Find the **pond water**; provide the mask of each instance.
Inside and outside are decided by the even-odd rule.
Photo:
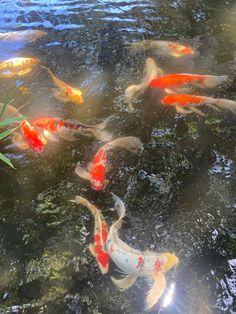
[[[217,112],[209,109],[205,118],[196,115],[180,116],[173,111],[156,111],[148,94],[136,104],[134,112],[128,112],[124,97],[125,88],[138,82],[142,76],[143,66],[147,56],[156,57],[145,52],[132,56],[127,48],[129,43],[146,39],[158,39],[184,42],[198,49],[201,55],[190,62],[156,60],[165,72],[187,72],[230,76],[230,83],[209,91],[201,90],[205,95],[236,100],[235,74],[236,64],[236,1],[210,0],[171,0],[102,1],[48,0],[1,0],[0,13],[0,31],[4,32],[31,28],[46,31],[46,36],[32,43],[12,43],[0,41],[0,61],[17,56],[34,56],[40,58],[43,65],[50,67],[57,76],[75,86],[80,86],[84,96],[84,106],[65,104],[55,99],[52,93],[53,83],[47,72],[39,67],[30,75],[14,78],[1,78],[0,100],[4,101],[9,94],[14,100],[13,105],[18,108],[24,105],[22,111],[29,119],[39,116],[48,116],[77,119],[84,123],[95,124],[114,113],[114,118],[108,127],[115,137],[131,135],[139,137],[144,145],[143,151],[137,156],[124,151],[117,151],[112,157],[111,163],[113,168],[109,175],[109,184],[103,192],[94,192],[88,183],[77,176],[74,171],[77,161],[87,164],[102,143],[94,139],[82,136],[75,142],[50,143],[41,155],[28,150],[20,150],[7,139],[0,143],[1,152],[10,158],[16,169],[0,164],[0,267],[1,271],[0,290],[0,313],[100,313],[104,314],[143,313],[145,295],[149,287],[149,281],[141,279],[131,288],[124,292],[119,291],[110,280],[110,275],[121,276],[113,264],[108,275],[102,276],[95,261],[87,249],[93,234],[93,218],[86,209],[68,202],[76,195],[82,195],[100,208],[109,224],[115,221],[117,215],[111,210],[113,203],[110,192],[114,193],[124,200],[128,213],[121,231],[121,237],[127,243],[138,249],[162,252],[173,252],[181,259],[178,267],[167,274],[167,288],[162,299],[150,313],[180,314],[236,313],[236,177],[235,173],[236,139],[236,118],[228,111]],[[28,87],[30,93],[22,94],[20,86]]]

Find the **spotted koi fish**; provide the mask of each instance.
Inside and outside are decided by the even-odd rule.
[[[168,56],[176,58],[179,58],[187,56],[197,56],[198,54],[197,50],[196,50],[189,46],[181,44],[177,42],[166,41],[158,40],[144,40],[131,44],[131,49],[132,53],[136,53],[141,51],[144,50],[151,50],[155,49],[157,54],[157,55],[164,56]]]
[[[104,129],[110,121],[112,119],[113,115],[104,120],[104,121],[98,124],[94,125],[87,125],[80,122],[76,120],[69,120],[71,119],[64,120],[59,118],[45,117],[36,118],[31,121],[32,125],[38,128],[43,129],[43,133],[46,138],[52,141],[57,142],[59,141],[59,137],[69,141],[73,141],[76,140],[76,135],[78,134],[89,135],[93,134],[97,139],[104,141],[108,141],[112,139],[112,134]]]
[[[151,251],[141,251],[134,249],[121,240],[118,233],[122,225],[122,220],[126,214],[126,210],[123,202],[116,196],[112,193],[115,203],[115,205],[119,218],[110,228],[106,243],[106,249],[111,259],[118,268],[125,274],[125,278],[119,279],[111,278],[114,284],[119,288],[123,290],[132,286],[138,277],[147,277],[153,279],[153,284],[146,297],[146,305],[145,310],[149,310],[158,302],[166,287],[166,282],[165,273],[178,264],[179,260],[175,254],[167,253],[158,253]]]
[[[119,147],[127,150],[133,153],[137,153],[139,149],[143,148],[140,140],[135,137],[129,136],[125,137],[119,138],[107,143],[100,148],[95,155],[91,163],[88,165],[87,170],[79,165],[77,165],[75,170],[76,174],[82,178],[90,181],[91,186],[94,190],[99,191],[103,190],[109,182],[106,178],[106,174],[108,170],[107,165],[107,154],[111,149]]]
[[[149,57],[149,58],[146,59],[146,63],[145,68],[143,72],[143,77],[139,85],[132,85],[128,87],[125,91],[125,97],[128,104],[130,110],[133,110],[132,99],[138,96],[143,94],[144,91],[147,87],[149,82],[153,80],[153,79],[163,75],[164,74],[162,70],[158,67],[153,59]]]
[[[232,113],[236,114],[236,102],[231,100],[214,98],[202,96],[185,94],[170,94],[172,95],[167,95],[161,99],[161,103],[165,106],[173,106],[175,107],[177,112],[183,114],[189,114],[194,112],[195,113],[202,116],[206,116],[205,115],[202,111],[195,107],[198,107],[205,104],[218,111],[221,111],[218,109],[227,109],[231,111]]]
[[[15,58],[9,59],[8,60],[1,62],[0,63],[0,77],[5,77],[22,76],[27,74],[31,72],[32,71],[32,67],[40,62],[41,61],[37,58],[25,57],[19,57]]]
[[[52,71],[48,68],[43,66],[40,66],[45,69],[46,69],[52,78],[53,82],[57,87],[58,88],[53,90],[54,97],[66,103],[69,102],[71,102],[77,105],[81,105],[83,103],[83,99],[81,90],[78,88],[73,87],[68,84],[60,79],[54,75]]]
[[[72,202],[74,202],[78,204],[81,204],[89,209],[94,217],[95,221],[94,226],[94,232],[93,241],[94,242],[89,245],[89,249],[93,256],[95,257],[102,274],[106,274],[108,272],[109,268],[110,259],[109,255],[106,250],[106,243],[108,232],[108,228],[106,223],[99,209],[84,198],[80,196],[76,196],[74,201],[73,199]]]
[[[15,42],[33,42],[40,38],[41,38],[47,35],[47,33],[43,31],[39,30],[24,30],[22,31],[15,31],[3,33],[0,33],[0,41]]]
[[[177,73],[173,74],[169,74],[158,77],[149,82],[148,86],[149,86],[153,88],[168,89],[181,87],[187,85],[197,85],[204,88],[212,88],[224,82],[228,79],[228,76],[223,76],[201,75],[195,74],[181,73]]]

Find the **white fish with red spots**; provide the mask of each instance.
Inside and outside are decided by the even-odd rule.
[[[165,273],[178,264],[179,260],[175,254],[167,253],[158,253],[151,251],[140,251],[132,248],[120,239],[118,232],[122,225],[122,220],[126,214],[126,210],[123,202],[118,197],[113,194],[113,197],[116,203],[116,208],[119,218],[110,228],[107,239],[106,246],[109,256],[116,265],[126,276],[120,279],[111,278],[114,284],[118,286],[121,289],[127,289],[133,285],[138,277],[147,277],[153,279],[153,284],[146,296],[146,305],[145,310],[149,310],[158,302],[166,287],[166,282]]]

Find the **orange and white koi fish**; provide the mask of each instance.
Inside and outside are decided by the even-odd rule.
[[[97,139],[104,141],[108,141],[112,139],[112,134],[105,130],[104,130],[107,125],[113,116],[110,116],[101,123],[94,125],[89,126],[80,122],[76,120],[69,120],[71,119],[64,120],[59,118],[45,117],[36,118],[31,121],[32,125],[38,128],[42,128],[43,130],[44,136],[50,140],[57,142],[59,141],[59,137],[69,141],[73,141],[76,140],[76,135],[78,134],[89,135],[93,134]]]
[[[169,74],[156,78],[149,82],[148,86],[153,87],[151,88],[170,89],[175,88],[187,85],[194,85],[192,84],[199,86],[203,88],[212,88],[228,80],[228,76],[223,76],[201,75],[196,74],[180,73],[176,73],[174,74]]]
[[[47,33],[43,31],[39,30],[24,30],[22,31],[15,31],[3,33],[0,33],[0,41],[15,42],[33,42],[40,38],[41,38],[47,35]]]
[[[12,141],[15,145],[21,149],[27,149],[29,148],[35,152],[39,153],[43,152],[44,148],[44,146],[46,143],[45,139],[41,136],[41,134],[34,129],[27,120],[23,120],[20,125],[21,127],[21,131],[22,135],[16,132],[14,133],[12,137]]]
[[[107,273],[109,269],[110,259],[109,255],[106,250],[106,243],[108,232],[108,228],[106,223],[101,213],[97,207],[92,204],[86,199],[80,196],[76,196],[74,201],[73,199],[72,202],[74,202],[78,204],[81,204],[89,209],[94,217],[95,221],[94,228],[94,233],[93,240],[94,242],[89,245],[89,249],[92,254],[96,259],[99,267],[103,275]]]
[[[163,75],[164,74],[162,70],[158,67],[153,59],[149,57],[149,58],[146,59],[146,64],[143,73],[144,76],[141,81],[140,84],[136,85],[132,85],[128,87],[125,91],[125,96],[128,103],[129,109],[132,110],[134,109],[132,103],[132,99],[142,94],[147,87],[149,82],[153,80],[153,79]]]
[[[183,45],[177,42],[166,41],[158,40],[144,40],[134,43],[131,44],[131,52],[135,54],[143,50],[156,50],[157,55],[164,56],[169,56],[177,58],[180,58],[186,56],[194,56],[198,55],[198,51],[189,46]]]
[[[42,66],[41,67],[47,70],[51,76],[55,85],[59,88],[53,90],[54,97],[66,103],[69,102],[71,102],[75,104],[80,105],[83,103],[83,99],[81,90],[78,88],[73,87],[56,77],[50,69],[46,67]]]
[[[157,253],[153,251],[141,251],[134,249],[124,242],[119,237],[119,230],[122,225],[122,220],[126,214],[126,210],[123,201],[112,193],[115,203],[115,207],[117,211],[119,218],[110,228],[107,239],[106,246],[107,251],[111,259],[114,263],[126,276],[120,279],[111,278],[114,284],[119,288],[123,290],[131,287],[135,282],[138,277],[146,277],[153,280],[153,284],[146,297],[146,305],[145,310],[149,310],[157,303],[164,292],[166,287],[166,282],[165,273],[177,265],[179,261],[178,257],[174,254],[168,253]]]
[[[87,170],[79,165],[77,165],[75,170],[76,174],[82,178],[90,181],[91,186],[94,190],[99,191],[103,190],[106,186],[108,182],[106,179],[106,174],[108,170],[107,163],[107,155],[108,151],[114,148],[120,147],[125,149],[133,153],[137,153],[139,149],[143,148],[140,140],[136,137],[128,136],[129,137],[124,137],[116,139],[111,142],[107,143],[100,148],[95,155],[91,163],[88,165]]]
[[[16,58],[8,59],[8,60],[1,62],[0,63],[0,77],[9,77],[26,75],[32,71],[32,67],[40,62],[40,60],[38,58],[18,57]]]
[[[200,96],[196,95],[182,94],[170,94],[172,95],[167,95],[161,99],[161,103],[166,106],[175,106],[176,110],[178,113],[187,114],[194,112],[198,114],[203,116],[205,115],[203,112],[196,108],[197,107],[202,105],[205,104],[218,111],[220,110],[218,109],[227,109],[231,111],[232,113],[236,114],[236,102],[231,100],[215,98]]]

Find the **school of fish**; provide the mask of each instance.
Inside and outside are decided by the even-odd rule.
[[[126,211],[123,201],[112,193],[118,218],[109,228],[100,210],[85,198],[77,195],[72,202],[87,207],[94,217],[94,228],[93,241],[89,246],[89,250],[96,260],[102,274],[108,273],[111,260],[123,275],[121,279],[111,278],[112,282],[120,289],[128,289],[135,283],[138,277],[148,277],[154,282],[146,295],[145,310],[150,310],[156,305],[164,293],[167,285],[166,273],[178,265],[179,259],[175,254],[170,252],[160,253],[153,251],[141,251],[133,248],[127,243],[120,239],[119,234]],[[109,117],[98,124],[88,125],[74,119],[66,119],[58,117],[52,117],[48,115],[29,119],[25,118],[16,126],[16,130],[11,136],[12,141],[19,149],[30,149],[36,153],[42,153],[51,142],[59,142],[60,140],[75,141],[80,135],[93,136],[98,140],[103,142],[86,167],[82,166],[80,160],[76,166],[75,172],[80,178],[88,180],[92,189],[98,192],[104,190],[109,183],[106,175],[111,171],[110,162],[110,155],[120,149],[136,154],[141,153],[143,148],[141,141],[136,136],[126,136],[113,139],[113,134],[105,129],[114,116]],[[204,105],[217,111],[227,109],[236,115],[236,101],[191,94],[186,91],[189,86],[204,89],[212,89],[228,81],[228,75],[217,76],[205,74],[183,73],[164,73],[153,58],[147,56],[142,78],[139,83],[128,86],[125,91],[125,100],[128,104],[129,110],[136,110],[132,103],[141,96],[145,98],[145,93],[160,92],[162,96],[157,105],[165,107],[174,107],[177,113],[185,115],[195,113],[202,117],[207,114],[198,108]],[[129,44],[130,54],[137,54],[142,51],[154,51],[157,59],[162,57],[179,59],[184,58],[198,58],[199,52],[195,49],[182,43],[158,40],[146,40]],[[14,58],[0,61],[0,79],[16,78],[31,73],[42,60],[33,56],[21,56]],[[50,76],[55,86],[52,91],[55,98],[60,101],[67,104],[83,105],[84,101],[83,93],[79,87],[72,86],[55,75],[49,67],[40,65]],[[17,42],[33,42],[48,35],[42,30],[24,30],[5,33],[0,33],[0,41]],[[10,103],[4,113],[4,118],[24,116]],[[24,94],[30,93],[27,87],[22,86],[18,89]],[[4,106],[0,104],[0,109]]]

